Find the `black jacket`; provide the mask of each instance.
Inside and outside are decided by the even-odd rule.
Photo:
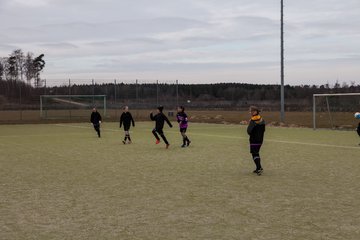
[[[132,126],[135,127],[135,123],[133,118],[130,112],[123,112],[120,118],[120,127],[121,129],[123,123],[125,127],[126,126],[130,126],[131,122],[132,124]]]
[[[260,115],[259,115],[252,117],[248,126],[247,131],[250,137],[250,143],[262,144],[263,142],[264,135],[265,129],[265,122]]]
[[[357,132],[360,137],[360,121],[357,128]]]
[[[99,121],[103,120],[102,119],[102,118],[99,112],[95,111],[97,112],[92,112],[91,117],[90,119],[91,123],[95,124],[99,124]]]
[[[155,129],[158,130],[162,130],[164,126],[164,122],[166,121],[170,128],[171,127],[172,129],[172,125],[168,119],[163,113],[159,113],[154,116],[151,112],[150,117],[151,120],[156,122],[156,124]]]

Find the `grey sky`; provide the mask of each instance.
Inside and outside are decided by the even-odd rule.
[[[138,79],[169,81],[178,79],[182,82],[202,83],[207,82],[279,83],[279,17],[280,0],[141,0],[0,0],[0,56],[6,56],[17,47],[37,54],[44,53],[47,65],[43,76],[49,79],[69,78],[76,79],[118,79],[122,81]],[[328,82],[343,81],[360,83],[360,0],[354,0],[285,0],[286,42],[286,82],[290,84],[323,84]]]

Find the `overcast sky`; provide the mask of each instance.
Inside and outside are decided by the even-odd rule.
[[[38,54],[45,53],[46,66],[43,76],[49,79],[117,79],[124,81],[135,79],[169,81],[177,80],[189,83],[221,82],[280,83],[280,0],[41,0],[0,0],[0,56],[6,56],[13,50],[18,48]],[[317,84],[334,83],[337,79],[341,82],[360,82],[360,0],[285,0],[285,47],[286,67],[285,72],[286,84]]]

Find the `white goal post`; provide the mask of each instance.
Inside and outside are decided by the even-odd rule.
[[[333,120],[332,117],[330,109],[329,98],[330,97],[334,97],[353,96],[360,96],[360,93],[335,93],[333,94],[313,94],[313,129],[316,130],[316,112],[317,114],[316,107],[316,99],[321,97],[325,97],[326,101],[326,106],[329,117],[330,123],[332,128],[334,128]]]
[[[60,119],[77,118],[88,117],[90,110],[95,107],[106,117],[106,95],[40,95],[40,117],[43,119]]]

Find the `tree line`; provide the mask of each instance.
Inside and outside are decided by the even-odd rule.
[[[197,108],[219,108],[236,109],[246,107],[252,104],[260,105],[270,110],[279,108],[280,102],[280,86],[275,84],[256,84],[234,83],[200,84],[143,84],[112,83],[94,84],[76,84],[56,86],[51,86],[51,79],[47,79],[48,86],[44,85],[40,75],[45,66],[44,53],[34,58],[34,54],[29,52],[25,54],[21,49],[14,50],[8,57],[0,58],[0,109],[11,109],[20,104],[29,106],[34,108],[38,108],[39,100],[39,95],[106,95],[109,108],[124,104],[139,108],[152,106],[155,104],[160,104],[172,106],[175,104],[185,104],[190,107]],[[285,85],[285,97],[287,110],[302,111],[310,110],[312,106],[312,95],[316,93],[339,93],[360,92],[360,85],[353,82],[340,84],[338,81],[333,85],[326,84],[320,85],[301,85],[295,86]],[[360,99],[356,98],[349,98],[343,97],[338,105],[343,111],[352,107],[359,108],[360,103]]]
[[[192,108],[213,108],[234,109],[245,108],[252,104],[259,105],[268,110],[275,110],[279,109],[280,89],[280,85],[268,85],[233,83],[203,84],[179,84],[178,86],[174,84],[127,84],[123,83],[117,84],[112,83],[94,84],[74,84],[70,86],[37,87],[30,85],[24,81],[10,81],[0,80],[0,107],[4,109],[5,104],[13,106],[19,103],[20,96],[23,104],[33,105],[34,109],[38,107],[40,95],[106,95],[108,108],[117,108],[122,105],[128,105],[134,108],[145,108],[152,107],[156,104],[162,104],[168,107],[172,107],[176,104],[184,104]],[[308,85],[294,86],[286,85],[285,88],[286,111],[307,111],[312,109],[312,95],[316,93],[339,93],[360,92],[360,85],[343,83],[343,84],[336,83],[334,86],[324,85]],[[342,97],[341,100],[331,97],[330,102],[332,106],[337,106],[340,111],[351,111],[360,107],[360,98],[348,97]]]
[[[29,52],[25,53],[20,49],[15,49],[9,56],[0,58],[0,80],[11,81],[25,81],[28,85],[32,85],[36,87],[41,87],[43,82],[41,79],[40,75],[45,66],[44,54],[40,54],[39,56],[35,57],[33,53]]]

